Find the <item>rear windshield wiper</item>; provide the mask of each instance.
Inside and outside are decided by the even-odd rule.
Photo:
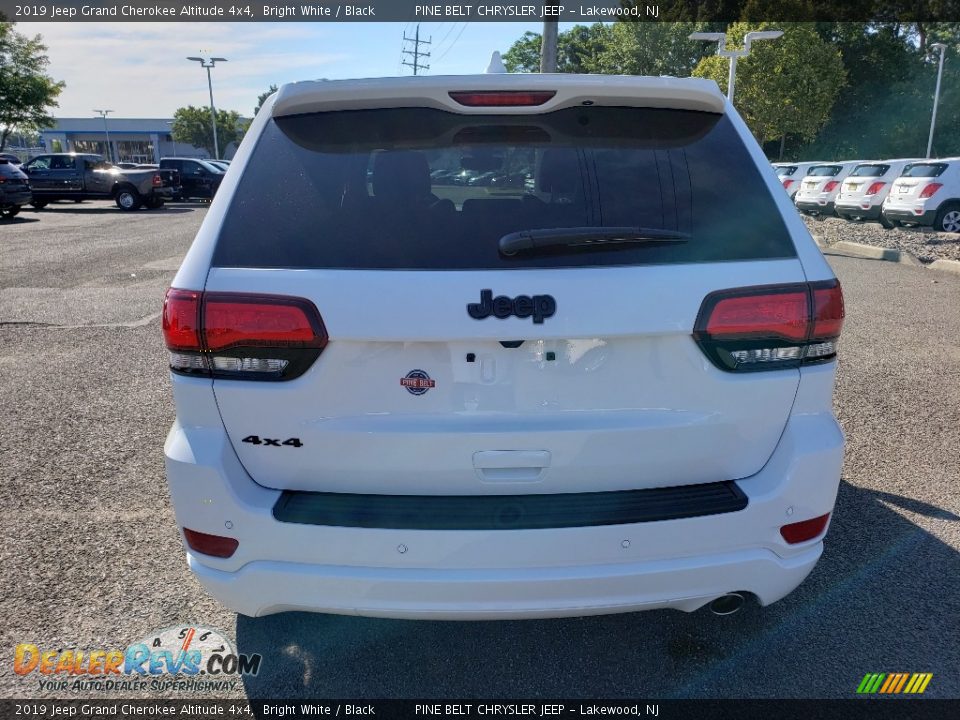
[[[498,244],[500,253],[507,256],[513,256],[516,252],[565,246],[570,247],[596,248],[628,243],[684,243],[690,238],[690,234],[656,228],[633,227],[600,227],[580,227],[533,229],[514,232],[501,237]]]

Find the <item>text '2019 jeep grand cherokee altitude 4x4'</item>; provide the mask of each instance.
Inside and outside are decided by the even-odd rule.
[[[712,82],[694,79],[536,75],[488,75],[296,83],[282,88],[259,112],[165,300],[163,322],[178,416],[164,445],[171,496],[192,569],[211,595],[247,616],[297,610],[393,617],[464,619],[582,615],[669,607],[689,611],[739,592],[771,604],[797,587],[817,563],[838,488],[844,440],[832,410],[836,349],[844,314],[840,287],[742,120]]]

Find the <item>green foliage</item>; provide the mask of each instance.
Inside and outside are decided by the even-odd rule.
[[[177,110],[174,115],[174,119],[171,131],[174,140],[179,143],[184,143],[204,148],[213,156],[214,148],[210,108],[189,106]],[[219,156],[222,157],[227,146],[232,142],[239,143],[246,131],[248,124],[236,111],[218,110],[216,115],[217,123],[217,133],[219,145]]]
[[[589,26],[579,25],[558,34],[558,71],[568,73],[582,73],[599,72],[598,55],[606,46],[611,27],[597,23]],[[507,70],[512,73],[539,72],[542,35],[528,31],[501,56]]]
[[[268,90],[258,96],[257,105],[254,111],[254,116],[258,113],[267,98],[278,90],[278,86],[274,84],[271,84]]]
[[[5,148],[8,137],[15,131],[28,132],[52,125],[53,121],[48,111],[57,105],[57,99],[65,86],[63,82],[56,81],[45,73],[49,63],[41,36],[28,37],[15,31],[12,23],[0,23],[0,151]]]
[[[734,104],[760,143],[793,135],[809,143],[827,121],[847,76],[839,50],[822,40],[811,24],[794,24],[778,23],[776,28],[784,30],[784,35],[776,41],[761,41],[753,44],[749,55],[738,60]],[[729,66],[727,58],[713,55],[702,60],[693,71],[694,76],[713,79],[726,92]],[[744,34],[753,30],[774,29],[773,23],[748,24],[736,22],[727,28],[727,47],[742,47]]]
[[[667,76],[688,77],[700,59],[713,52],[715,47],[703,42],[688,39],[691,33],[706,31],[707,27],[703,23],[626,22],[613,24],[605,45],[598,54],[598,62],[594,71],[609,74]]]

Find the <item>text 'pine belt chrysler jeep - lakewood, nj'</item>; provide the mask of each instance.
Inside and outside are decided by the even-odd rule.
[[[178,415],[165,444],[168,482],[191,569],[214,598],[251,616],[294,610],[404,618],[475,619],[570,616],[660,608],[733,610],[747,593],[766,606],[797,588],[819,559],[838,488],[845,439],[831,411],[837,347],[844,315],[841,288],[744,123],[713,82],[696,79],[507,74],[306,82],[283,86],[258,112],[165,299],[162,321]]]

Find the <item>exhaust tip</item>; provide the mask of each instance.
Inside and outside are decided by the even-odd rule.
[[[739,593],[729,593],[715,599],[709,604],[709,608],[712,613],[719,616],[731,615],[737,612],[742,608],[745,599],[743,595]]]

